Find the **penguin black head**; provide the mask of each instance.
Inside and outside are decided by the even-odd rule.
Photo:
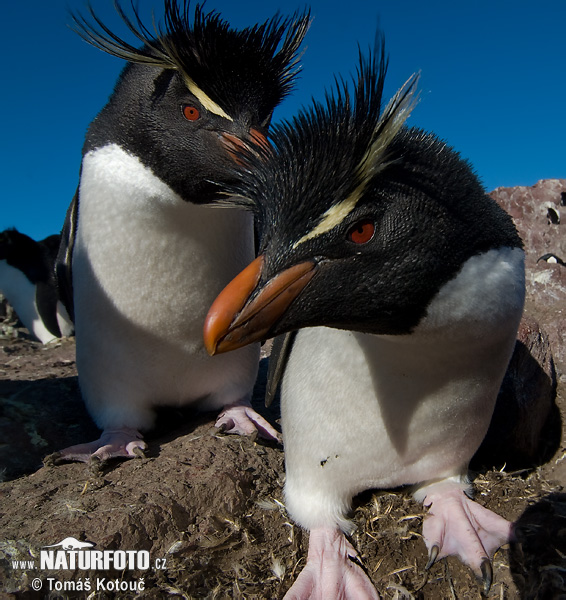
[[[263,151],[260,158],[247,153],[247,169],[230,191],[238,201],[256,211],[260,237],[260,256],[220,294],[210,310],[205,327],[205,342],[210,353],[220,352],[302,327],[320,325],[381,334],[409,334],[425,315],[427,306],[442,285],[453,278],[469,257],[500,246],[521,247],[521,242],[509,217],[489,198],[467,162],[433,135],[403,125],[415,102],[416,77],[412,77],[382,111],[382,93],[387,64],[383,54],[383,42],[378,39],[374,53],[367,58],[361,56],[354,93],[341,84],[321,102],[274,129],[271,137],[272,149]]]
[[[39,242],[20,232],[16,228],[0,231],[0,261],[5,260],[7,264],[21,271],[31,283],[35,284],[42,281],[46,281],[53,277],[52,270],[60,239],[59,235],[50,236]]]
[[[193,12],[189,10],[189,0],[165,0],[164,22],[153,26],[153,32],[145,25],[132,2],[133,16],[129,16],[119,2],[115,2],[116,10],[128,28],[144,46],[137,48],[113,33],[96,15],[89,5],[87,18],[78,14],[73,15],[75,28],[83,38],[97,47],[129,62],[120,77],[108,104],[90,126],[83,153],[114,142],[139,157],[142,162],[186,200],[199,203],[207,202],[217,196],[215,183],[227,177],[232,166],[234,149],[246,143],[263,144],[273,110],[290,91],[297,71],[297,52],[308,28],[310,18],[308,12],[283,18],[278,15],[262,24],[235,30],[214,11],[205,13],[202,5],[197,4]]]

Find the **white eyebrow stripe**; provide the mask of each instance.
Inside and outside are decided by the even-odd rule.
[[[362,195],[365,185],[360,185],[344,200],[330,207],[322,216],[321,220],[314,228],[295,243],[292,248],[295,249],[301,244],[308,240],[316,238],[340,225],[348,216],[353,211]]]
[[[308,240],[316,238],[342,224],[349,214],[353,211],[373,177],[387,166],[386,157],[386,152],[391,142],[400,130],[418,101],[416,86],[419,78],[419,74],[413,74],[390,100],[375,126],[374,137],[355,170],[356,177],[359,182],[357,186],[347,198],[329,208],[322,216],[318,224],[309,232],[292,245],[293,250]]]
[[[185,76],[184,79],[188,89],[201,103],[204,108],[210,112],[233,122],[234,119],[230,116],[215,102],[205,93],[203,92],[189,76]]]
[[[419,78],[419,74],[413,74],[397,92],[389,102],[375,126],[375,137],[357,166],[356,173],[359,183],[352,193],[344,200],[330,207],[322,216],[318,224],[309,232],[292,245],[293,250],[308,240],[316,238],[340,225],[355,208],[372,178],[389,164],[385,160],[385,153],[390,144],[405,122],[418,101],[416,86]]]

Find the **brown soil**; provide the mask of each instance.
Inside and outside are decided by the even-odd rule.
[[[256,439],[221,435],[213,428],[214,416],[175,411],[162,414],[156,431],[150,437],[147,458],[117,462],[97,471],[83,464],[40,466],[44,457],[64,446],[98,436],[84,409],[77,386],[73,339],[46,346],[27,340],[20,330],[18,337],[0,339],[0,464],[4,465],[4,483],[0,484],[0,598],[32,599],[37,598],[220,598],[281,599],[305,563],[308,536],[289,520],[282,505],[283,457],[282,448]],[[538,468],[508,472],[501,468],[484,470],[476,475],[477,500],[517,524],[517,542],[500,550],[494,558],[494,582],[488,598],[566,598],[566,448],[559,444],[550,460]],[[368,573],[382,598],[455,599],[481,599],[481,587],[471,572],[454,558],[440,561],[426,572],[426,550],[420,534],[424,510],[404,490],[369,492],[357,498],[353,516],[358,528],[352,539]],[[40,570],[38,550],[70,536],[95,544],[94,550],[149,550],[152,568],[142,571]],[[558,386],[558,406],[562,414],[566,405],[564,375]],[[260,389],[265,377],[265,360],[255,406],[263,412]],[[112,588],[137,584],[137,591],[112,592]],[[16,560],[34,561],[35,565],[13,568]],[[34,578],[41,579],[42,591],[32,591]],[[266,416],[275,423],[276,412]]]

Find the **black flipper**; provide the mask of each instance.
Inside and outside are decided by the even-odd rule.
[[[67,211],[64,225],[61,234],[61,241],[55,265],[55,274],[59,297],[74,324],[74,309],[73,296],[72,273],[72,256],[77,232],[79,203],[77,190],[71,203]]]
[[[54,269],[56,263],[60,241],[60,235],[54,234],[36,243],[40,250],[45,273],[41,279],[36,285],[36,303],[37,309],[45,326],[51,333],[57,337],[62,337],[62,333],[60,329],[57,317],[57,310],[58,292]]]
[[[279,336],[274,339],[269,361],[265,400],[266,407],[270,406],[276,394],[280,382],[286,367],[287,362],[297,331],[292,331]]]

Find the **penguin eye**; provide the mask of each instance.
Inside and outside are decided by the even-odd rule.
[[[371,220],[362,220],[354,224],[351,228],[348,233],[348,239],[353,242],[357,244],[364,244],[370,241],[373,237],[375,233],[375,224]]]
[[[182,111],[183,109],[183,114],[185,118],[189,121],[195,121],[199,119],[200,118],[200,114],[199,110],[195,107],[190,105],[184,105]]]

